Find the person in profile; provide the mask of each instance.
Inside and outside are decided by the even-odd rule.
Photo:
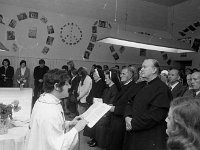
[[[199,99],[192,98],[188,97],[179,97],[172,101],[170,106],[170,110],[169,111],[168,116],[166,119],[167,124],[167,128],[166,133],[167,133],[169,137],[167,143],[168,150],[199,150],[200,148],[200,103]]]
[[[69,95],[68,91],[71,87],[69,83],[70,82],[70,78],[66,72],[62,70],[57,69],[53,69],[44,75],[44,80],[43,85],[44,93],[40,95],[33,108],[31,119],[29,127],[30,131],[29,137],[27,145],[27,150],[71,150],[77,147],[78,139],[78,133],[85,128],[87,121],[83,119],[79,116],[75,117],[72,121],[66,121],[64,115],[62,107],[60,103],[60,99],[66,97]]]

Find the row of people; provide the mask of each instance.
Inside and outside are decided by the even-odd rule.
[[[87,72],[83,67],[79,68],[77,72],[80,78],[80,82],[78,83],[77,92],[78,110],[80,114],[87,110],[88,106],[90,106],[95,95],[98,95],[99,90],[103,90],[96,88],[102,84],[97,85],[99,81],[103,82],[104,78],[108,86],[100,96],[104,102],[112,106],[109,113],[107,113],[89,132],[86,127],[84,132],[89,133],[92,139],[100,146],[102,145],[109,150],[133,150],[131,149],[138,150],[147,150],[166,149],[166,141],[167,137],[166,132],[166,128],[169,139],[168,145],[170,150],[179,146],[181,146],[179,141],[178,146],[173,147],[173,139],[182,132],[182,128],[178,128],[175,135],[174,133],[175,125],[181,121],[185,121],[188,128],[196,127],[195,131],[198,130],[198,121],[191,121],[193,126],[190,126],[188,119],[175,111],[178,107],[174,107],[180,105],[183,110],[186,103],[185,101],[183,105],[175,100],[171,102],[172,98],[172,94],[169,87],[165,83],[160,80],[159,73],[159,65],[157,61],[153,59],[148,59],[143,62],[142,67],[140,72],[140,76],[143,80],[140,82],[135,83],[133,79],[134,73],[133,69],[129,67],[125,68],[121,71],[120,78],[122,82],[120,89],[117,88],[117,84],[112,77],[115,75],[115,72],[109,71],[102,74],[101,70],[95,69],[93,73],[94,82],[87,73]],[[34,137],[34,144],[32,144],[33,140],[28,144],[37,145],[39,143],[44,145],[43,149],[51,149],[53,148],[59,150],[66,145],[65,149],[71,149],[77,141],[77,132],[83,129],[87,123],[80,117],[78,117],[81,121],[78,121],[77,117],[73,121],[76,130],[71,130],[65,134],[63,132],[65,128],[61,128],[63,121],[55,121],[56,117],[35,117],[42,114],[41,109],[48,107],[48,111],[44,111],[49,113],[52,108],[48,106],[54,107],[54,105],[48,105],[49,101],[57,107],[59,102],[59,99],[69,95],[62,93],[64,88],[66,93],[70,87],[68,79],[62,85],[59,80],[65,80],[61,77],[62,73],[58,70],[45,74],[43,87],[50,86],[49,81],[51,84],[51,90],[47,90],[44,88],[45,92],[38,100],[32,114],[32,137]],[[38,123],[40,119],[45,120],[41,122],[48,123],[42,125],[40,129],[45,128],[43,139],[39,140],[37,136],[42,134],[34,134],[40,132],[34,124],[33,122]],[[192,144],[198,144],[193,146],[199,148],[199,134],[195,139],[196,143],[192,143],[192,140],[189,139],[189,145],[183,141],[188,137],[183,137],[182,144],[185,146],[190,146]],[[173,119],[169,119],[174,114],[182,120]],[[59,127],[54,130],[46,130],[52,127]],[[173,109],[168,113],[170,105],[170,101]],[[191,103],[187,103],[187,109],[189,106],[193,107]],[[200,75],[197,80],[200,86]],[[168,115],[169,120],[164,121]],[[92,147],[94,142],[88,144]],[[56,112],[47,115],[51,116],[57,112]],[[194,100],[195,106],[198,100]],[[110,98],[111,94],[113,96],[112,101]],[[168,121],[168,128],[167,130],[166,123]],[[192,114],[191,114],[189,119],[193,118]],[[89,86],[89,90],[85,90]],[[80,127],[77,130],[76,126]],[[53,147],[58,144],[58,147]],[[189,137],[190,139],[190,135],[185,135]],[[59,108],[58,110],[63,110]],[[186,111],[182,113],[187,113]]]

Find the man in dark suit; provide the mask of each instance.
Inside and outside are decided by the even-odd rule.
[[[124,116],[125,108],[129,99],[135,94],[132,94],[138,90],[134,90],[134,89],[136,85],[134,80],[133,80],[135,72],[134,74],[133,70],[129,67],[125,67],[127,68],[123,68],[120,75],[122,84],[122,87],[120,91],[116,97],[113,103],[113,105],[110,111],[112,112],[111,121],[111,134],[109,150],[122,150],[126,127],[125,124]]]
[[[4,59],[2,63],[2,65],[4,66],[0,67],[0,87],[13,87],[13,83],[14,69],[11,65],[10,67],[10,63],[9,59]]]
[[[32,103],[32,107],[33,107],[36,101],[40,95],[41,94],[43,93],[43,78],[44,74],[48,72],[49,71],[49,67],[45,65],[45,61],[42,59],[39,60],[39,65],[34,68],[33,76],[34,78],[34,95]]]
[[[178,82],[180,81],[180,77],[179,70],[175,69],[171,69],[169,72],[168,77],[168,83],[172,93],[173,98],[184,96],[183,95],[186,90],[186,88],[182,83]]]
[[[171,92],[165,83],[161,81],[158,75],[159,73],[159,65],[157,60],[151,59],[147,59],[143,62],[140,74],[141,78],[146,81],[146,85],[136,93],[136,95],[132,101],[132,102],[127,105],[125,116],[126,127],[126,132],[123,149],[126,150],[162,150],[166,149],[166,141],[167,137],[166,132],[167,125],[165,119],[168,113],[170,102],[172,98]]]

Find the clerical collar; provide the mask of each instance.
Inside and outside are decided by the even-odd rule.
[[[50,104],[60,104],[60,99],[59,99],[52,94],[50,93],[45,93],[41,94],[38,100],[40,102]]]
[[[152,83],[154,81],[160,78],[158,76],[156,77],[150,81],[146,81],[147,86],[148,85]]]
[[[123,84],[125,85],[129,84],[132,80],[132,78],[127,82]]]
[[[180,82],[177,82],[172,85],[170,85],[172,91],[172,89]]]

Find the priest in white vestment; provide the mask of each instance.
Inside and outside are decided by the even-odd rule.
[[[84,128],[87,123],[85,120],[80,117],[76,117],[73,121],[65,121],[64,113],[62,107],[60,103],[60,99],[68,96],[68,89],[70,88],[68,75],[65,72],[58,69],[54,69],[45,74],[44,79],[43,88],[45,93],[41,95],[35,104],[32,112],[30,126],[30,132],[28,141],[27,150],[73,150],[76,146],[78,142],[78,132],[84,129]]]

